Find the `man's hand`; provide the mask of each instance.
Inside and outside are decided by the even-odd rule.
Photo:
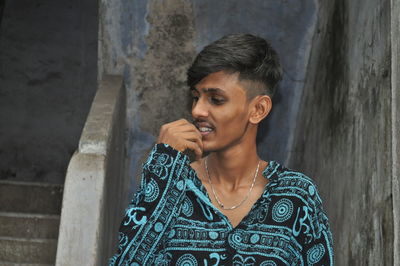
[[[193,150],[198,161],[202,156],[203,150],[202,137],[198,129],[191,123],[190,123],[185,119],[181,119],[179,120],[165,124],[161,127],[157,143],[164,143],[169,145],[175,149],[183,152],[187,149]]]

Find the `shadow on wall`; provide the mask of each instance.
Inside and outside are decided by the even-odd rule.
[[[266,146],[268,149],[268,146],[264,144],[267,142],[267,136],[270,136],[271,126],[271,122],[268,116],[267,118],[262,121],[259,125],[259,128],[257,134],[256,142],[259,150],[262,149],[262,146]],[[273,106],[279,106],[282,100],[282,93],[280,84],[278,84],[276,88],[276,91],[272,98]],[[272,108],[270,112],[269,116],[273,117],[275,112],[276,112],[276,108]],[[264,152],[263,156],[268,156]],[[269,154],[270,157],[273,154]]]
[[[0,26],[1,28],[1,24],[3,16],[4,8],[5,4],[5,0],[0,0]]]
[[[98,4],[96,0],[81,1],[77,0],[65,1],[43,1],[39,0],[17,1],[0,0],[1,25],[0,30],[0,166],[0,179],[35,182],[63,183],[68,162],[75,149],[97,87]]]

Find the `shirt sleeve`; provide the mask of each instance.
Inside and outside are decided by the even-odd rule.
[[[322,202],[315,185],[310,185],[308,189],[309,196],[307,205],[303,206],[301,211],[299,211],[294,229],[294,231],[297,229],[301,231],[300,236],[303,244],[302,253],[304,265],[320,265],[329,266],[334,265],[333,250],[333,241],[328,219],[322,207]]]
[[[153,253],[165,234],[167,228],[180,205],[179,202],[184,194],[185,186],[185,180],[188,176],[190,162],[188,156],[174,149],[167,144],[160,143],[154,146],[142,168],[140,189],[135,193],[131,202],[125,210],[125,215],[121,223],[119,231],[119,240],[118,251],[109,261],[109,265],[145,265],[147,260]]]

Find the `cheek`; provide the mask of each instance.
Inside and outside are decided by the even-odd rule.
[[[223,132],[230,132],[235,131],[233,132],[241,133],[241,132],[246,125],[247,123],[247,113],[243,110],[239,110],[235,112],[226,112],[224,117],[223,118],[223,123],[221,123],[221,127],[223,130]]]

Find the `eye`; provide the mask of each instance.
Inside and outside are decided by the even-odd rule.
[[[211,99],[210,99],[212,104],[219,105],[223,104],[225,101],[223,98],[215,97],[211,97]]]
[[[199,97],[194,95],[192,95],[192,100],[194,101],[198,101]]]

